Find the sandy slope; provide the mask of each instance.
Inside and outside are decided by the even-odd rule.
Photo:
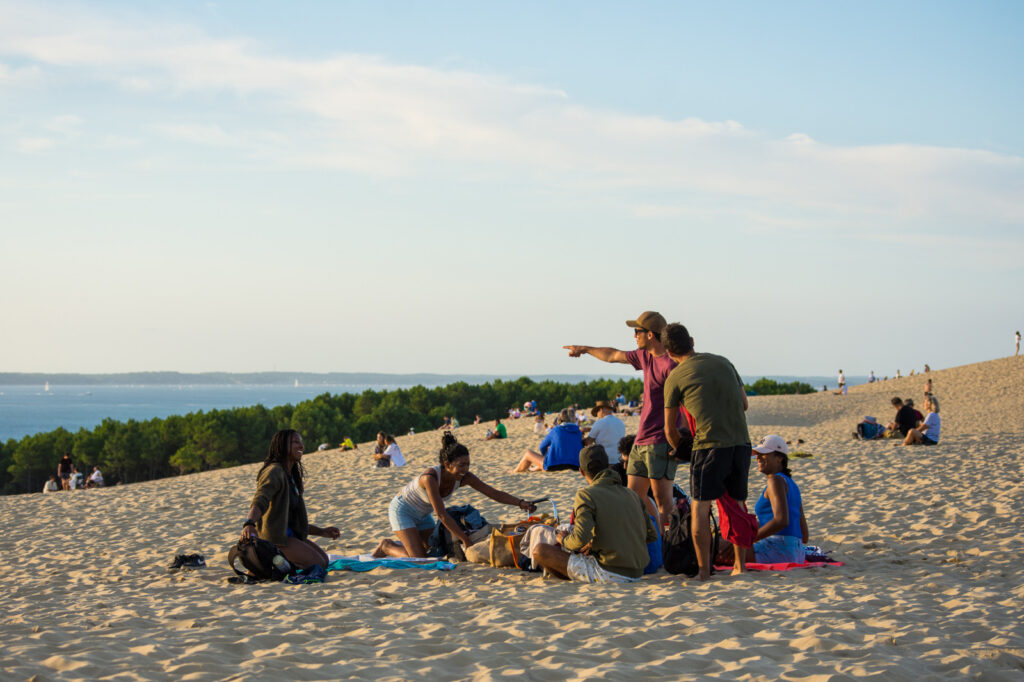
[[[662,573],[633,586],[597,587],[546,581],[532,574],[462,564],[454,572],[401,571],[333,574],[322,586],[229,586],[225,552],[236,538],[252,492],[257,465],[99,491],[0,498],[0,545],[5,565],[0,593],[0,671],[5,679],[183,678],[495,678],[524,674],[532,679],[720,676],[734,678],[836,679],[876,675],[901,679],[976,676],[1011,679],[1024,677],[1024,572],[1021,561],[1024,496],[1022,457],[1024,359],[1006,359],[932,372],[944,419],[941,445],[903,449],[886,442],[862,443],[849,438],[856,422],[866,413],[888,419],[892,394],[919,398],[924,379],[910,378],[854,388],[847,394],[753,398],[749,418],[752,438],[772,432],[807,441],[800,447],[815,457],[794,461],[814,541],[834,550],[846,567],[722,578],[703,585]],[[313,520],[343,527],[342,539],[324,545],[336,554],[366,551],[387,532],[386,505],[401,485],[436,458],[438,433],[400,438],[411,464],[403,469],[370,469],[367,450],[307,454],[308,502]],[[512,475],[502,473],[525,447],[536,444],[528,419],[510,423],[508,441],[483,442],[484,425],[459,429],[474,456],[474,469],[484,480],[522,496],[552,494],[566,511],[581,478],[573,473]],[[211,568],[171,575],[164,568],[177,552],[202,552]],[[456,502],[471,502],[493,520],[516,514],[469,491],[457,494]],[[751,502],[761,489],[756,469],[751,478]]]

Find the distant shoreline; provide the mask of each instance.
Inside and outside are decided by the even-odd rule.
[[[291,385],[298,381],[301,386],[339,386],[369,384],[383,387],[416,385],[439,386],[462,381],[471,384],[480,384],[496,381],[514,381],[525,376],[536,382],[549,381],[572,384],[594,380],[631,378],[635,373],[611,374],[462,374],[418,373],[407,374],[334,372],[328,373],[294,372],[263,372],[241,373],[217,372],[189,373],[167,371],[163,372],[137,372],[98,374],[74,373],[28,373],[0,372],[0,386],[62,385],[79,386],[106,385],[158,385],[177,386],[200,385],[220,386]],[[742,379],[749,383],[763,377],[785,382],[804,381],[815,387],[825,384],[835,386],[837,377],[761,374],[745,374]],[[846,379],[851,386],[867,382],[867,376],[850,376]]]

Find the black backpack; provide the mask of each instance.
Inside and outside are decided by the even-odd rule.
[[[663,537],[663,564],[667,572],[671,574],[684,574],[690,577],[696,576],[700,570],[691,530],[691,508],[688,500],[682,498],[671,513],[669,519],[669,527]],[[710,557],[712,565],[718,550],[718,525],[712,514],[711,545]]]
[[[254,538],[247,540],[241,540],[229,551],[228,560],[230,566],[243,582],[274,581],[282,581],[289,573],[279,569],[275,564],[275,557],[282,556],[278,563],[285,558],[274,544],[260,538]],[[289,566],[285,560],[284,566]]]

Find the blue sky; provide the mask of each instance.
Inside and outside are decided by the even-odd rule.
[[[633,345],[623,320],[651,308],[688,325],[700,349],[729,355],[743,374],[892,373],[924,364],[943,367],[1006,355],[1023,316],[1016,301],[1024,283],[1024,144],[1019,3],[742,3],[729,5],[574,3],[179,3],[150,7],[124,2],[0,2],[0,320],[4,371],[258,370],[533,373],[601,371],[596,360],[564,358],[561,344]]]

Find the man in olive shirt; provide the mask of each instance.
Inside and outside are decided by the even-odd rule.
[[[692,517],[692,531],[699,564],[698,580],[710,578],[710,530],[709,513],[711,504],[725,494],[745,504],[751,455],[751,447],[745,416],[748,405],[742,381],[731,362],[724,357],[707,353],[695,353],[692,339],[683,324],[668,324],[662,334],[662,343],[677,365],[666,379],[664,402],[666,414],[665,429],[668,441],[675,448],[681,440],[672,417],[683,404],[694,418],[695,428],[690,475],[691,494],[697,504]],[[734,574],[745,571],[745,552],[736,545]]]
[[[580,471],[589,485],[577,491],[574,501],[575,522],[570,533],[559,532],[561,547],[551,544],[538,544],[533,553],[533,560],[560,578],[592,583],[631,582],[639,579],[650,560],[646,544],[657,539],[657,535],[643,503],[635,492],[622,485],[618,474],[611,470],[605,449],[599,445],[591,445],[580,451]]]

